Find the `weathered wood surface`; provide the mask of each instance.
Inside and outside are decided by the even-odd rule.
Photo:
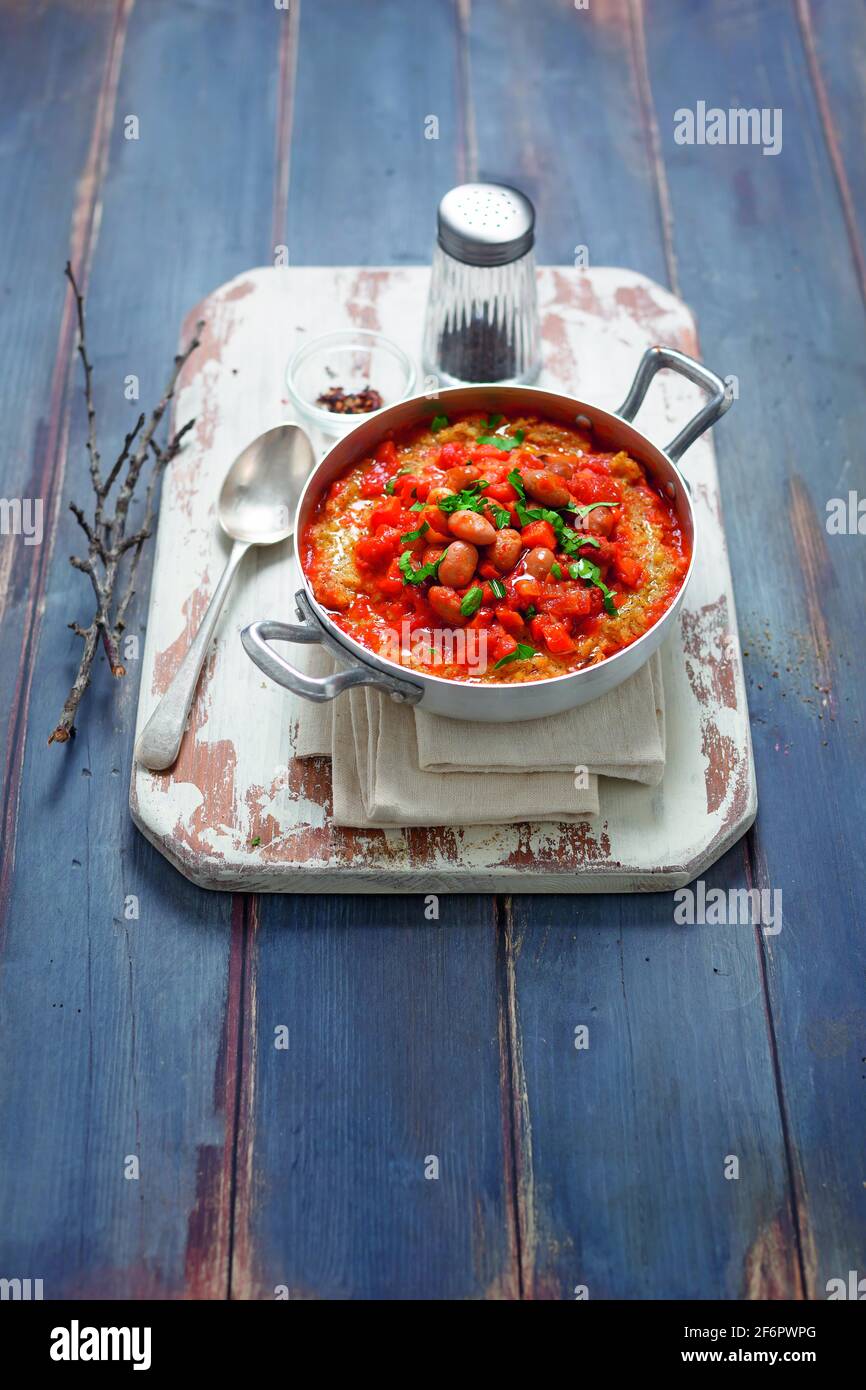
[[[684,464],[695,501],[696,564],[675,632],[663,650],[668,756],[664,780],[657,788],[606,778],[599,783],[599,815],[576,825],[526,824],[357,833],[333,825],[329,760],[300,760],[294,753],[297,725],[307,712],[303,702],[266,680],[243,652],[238,633],[253,619],[291,617],[299,579],[292,544],[250,555],[229,598],[196,696],[188,734],[176,765],[164,774],[134,766],[129,799],[133,817],[148,839],[194,883],[207,888],[288,892],[409,891],[660,891],[688,883],[723,854],[754,820],[756,797],[746,699],[712,443],[706,436],[691,448]],[[188,342],[195,320],[207,323],[201,350],[186,366],[176,399],[175,424],[195,418],[195,427],[163,490],[137,725],[142,730],[177,669],[226,559],[227,546],[214,517],[214,502],[226,469],[245,443],[292,410],[284,385],[285,362],[309,333],[361,324],[384,331],[418,359],[429,275],[425,269],[269,268],[245,272],[190,311],[180,337]],[[624,269],[548,267],[539,272],[539,306],[544,363],[538,385],[575,395],[583,405],[615,409],[624,398],[644,349],[657,341],[694,354],[696,330],[686,306],[646,278]],[[700,390],[679,376],[665,372],[642,406],[638,426],[662,446],[673,438],[704,402]]]
[[[0,494],[51,498],[42,548],[1,539],[0,714],[5,745],[0,1023],[0,1274],[45,1277],[46,1293],[270,1297],[279,1283],[306,1297],[570,1297],[579,1282],[594,1296],[823,1296],[827,1278],[864,1269],[863,942],[863,537],[826,535],[826,500],[864,490],[864,234],[862,10],[827,0],[596,0],[582,13],[564,1],[426,3],[403,25],[403,6],[344,0],[274,9],[160,1],[32,6],[0,4],[0,243],[3,253]],[[740,398],[716,439],[762,799],[757,826],[705,876],[708,886],[782,888],[784,929],[772,938],[740,925],[673,928],[670,896],[558,898],[443,898],[437,924],[414,897],[235,898],[192,889],[133,830],[126,807],[135,690],[95,691],[75,747],[45,750],[76,652],[64,625],[83,602],[83,581],[69,569],[65,501],[86,483],[80,410],[67,396],[70,336],[60,271],[67,252],[91,262],[93,342],[107,433],[117,438],[129,416],[119,383],[130,370],[158,390],[183,312],[211,289],[288,243],[293,264],[424,263],[432,240],[432,208],[447,183],[479,172],[524,184],[539,206],[539,260],[560,263],[586,244],[592,263],[624,264],[666,285],[696,309],[705,360],[740,377]],[[673,110],[699,101],[783,106],[784,150],[675,146]],[[141,1181],[122,1180],[123,1155],[143,1154]],[[123,141],[125,114],[141,115],[141,141]],[[123,894],[140,896],[140,920],[123,921]],[[726,1154],[741,1156],[740,1181],[722,1179]],[[588,1021],[590,1049],[574,1050],[573,1028]],[[439,113],[439,141],[422,139],[427,114]],[[428,1154],[441,1158],[439,1182],[422,1178]],[[289,1027],[289,1052],[273,1048],[279,1025]]]

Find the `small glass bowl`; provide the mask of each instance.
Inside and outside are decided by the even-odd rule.
[[[377,411],[348,414],[330,411],[316,403],[319,396],[330,389],[340,387],[349,395],[369,387],[378,391],[384,401],[381,410],[411,396],[417,375],[412,361],[396,343],[378,332],[355,328],[325,334],[302,344],[291,357],[286,368],[286,383],[290,399],[300,417],[300,422],[331,438],[342,437]]]

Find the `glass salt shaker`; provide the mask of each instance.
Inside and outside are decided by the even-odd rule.
[[[540,366],[537,293],[534,250],[534,208],[528,197],[513,187],[491,183],[470,183],[453,188],[442,198],[438,210],[438,235],[433,258],[425,325],[423,356],[425,373],[446,386],[477,382],[530,383],[537,377]]]

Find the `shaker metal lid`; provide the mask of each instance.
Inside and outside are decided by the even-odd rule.
[[[438,239],[441,246],[448,254],[463,263],[480,266],[494,266],[507,264],[521,257],[533,246],[535,210],[529,198],[512,186],[490,183],[469,183],[452,188],[441,200],[438,210]]]

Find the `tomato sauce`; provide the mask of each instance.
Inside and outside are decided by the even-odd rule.
[[[301,537],[301,562],[318,601],[342,630],[372,651],[411,668],[454,680],[515,683],[550,678],[595,664],[634,642],[659,620],[683,585],[691,553],[676,512],[636,461],[624,452],[603,452],[590,433],[534,416],[492,417],[472,413],[450,420],[442,415],[385,440],[372,455],[350,466],[326,489]]]

